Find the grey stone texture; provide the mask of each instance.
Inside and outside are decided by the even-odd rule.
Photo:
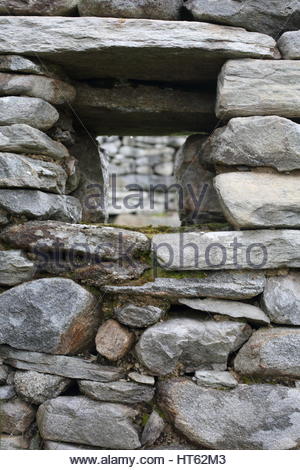
[[[29,440],[22,436],[11,436],[4,434],[0,434],[0,450],[27,450],[29,446]]]
[[[159,414],[158,412],[154,410],[150,415],[148,420],[143,430],[141,441],[142,445],[148,447],[153,445],[159,438],[163,431],[165,427],[165,423],[163,419]]]
[[[78,4],[78,0],[53,0],[49,1],[41,0],[31,0],[27,1],[13,0],[0,0],[0,14],[3,15],[36,16],[34,15],[43,16],[66,16],[74,14],[76,10]]]
[[[95,341],[98,353],[111,361],[117,361],[125,356],[131,349],[133,345],[135,340],[135,336],[133,332],[116,321],[116,320],[111,319],[103,323],[98,330]]]
[[[5,386],[0,386],[0,409],[1,407],[1,400],[9,400],[15,397],[16,394],[15,389],[12,385],[3,385]]]
[[[200,369],[207,369],[226,370],[228,357],[230,353],[235,351],[248,339],[251,334],[251,327],[244,323],[238,322],[205,320],[205,321],[186,316],[179,316],[148,328],[142,335],[136,347],[136,351],[139,361],[155,375],[166,375],[175,371],[178,367],[182,367],[184,371],[190,372]]]
[[[254,333],[250,339],[239,352],[235,360],[234,365],[235,369],[243,375],[265,377],[279,377],[300,378],[300,330],[296,328],[285,328],[281,327],[270,329],[260,329]]]
[[[10,401],[2,402],[0,408],[1,432],[8,434],[15,435],[22,435],[29,427],[35,418],[35,410],[28,404],[17,398],[17,399]]]
[[[14,376],[14,385],[17,393],[23,400],[32,404],[39,405],[49,399],[55,398],[64,392],[68,388],[71,383],[70,379],[58,376],[31,371],[17,371]]]
[[[300,58],[300,37],[299,24],[297,30],[299,31],[294,31],[285,33],[279,38],[278,42],[278,46],[281,52],[284,59],[289,59],[296,60]]]
[[[33,277],[35,273],[35,266],[33,261],[29,260],[23,252],[19,250],[8,250],[6,251],[0,251],[0,285],[3,286],[10,287],[14,286],[23,282],[30,281]]]
[[[48,130],[55,124],[59,117],[57,110],[50,104],[39,98],[9,96],[7,97],[0,97],[0,126],[4,126],[16,124],[25,124],[41,130]]]
[[[300,418],[299,414],[300,400],[300,390],[283,386],[258,384],[254,385],[240,385],[231,391],[216,390],[200,387],[187,380],[175,379],[160,383],[160,404],[167,413],[174,424],[175,428],[198,446],[210,449],[247,450],[286,450],[299,448]]]
[[[267,277],[265,289],[262,298],[262,307],[265,311],[273,323],[285,325],[289,325],[300,326],[300,273],[295,271],[283,276]]]
[[[97,305],[97,299],[89,292],[71,280],[58,278],[44,278],[19,285],[1,294],[0,311],[0,343],[9,345],[13,347],[25,350],[55,354],[70,354],[84,351],[92,343],[98,325],[100,321],[100,317]]]
[[[129,450],[139,448],[140,444],[138,431],[131,421],[137,416],[137,411],[125,405],[108,403],[100,403],[85,397],[72,397],[68,396],[49,400],[40,406],[37,415],[37,421],[40,433],[43,439],[96,446],[108,449]]]
[[[209,387],[219,389],[217,388],[226,389],[230,389],[234,388],[238,385],[237,381],[231,373],[226,371],[213,371],[199,370],[195,372],[195,377],[197,385],[204,387]]]
[[[79,382],[79,386],[81,393],[91,398],[99,401],[115,403],[122,403],[132,405],[139,403],[150,403],[154,396],[155,388],[147,385],[143,385],[132,382],[128,382],[124,380],[115,382],[104,383],[81,380]]]
[[[151,325],[158,322],[163,316],[166,313],[166,309],[161,308],[160,306],[150,305],[141,306],[128,303],[118,308],[114,311],[114,315],[119,322],[133,328],[143,328]]]

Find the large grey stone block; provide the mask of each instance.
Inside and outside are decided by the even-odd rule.
[[[228,119],[235,117],[271,115],[277,115],[285,117],[296,118],[300,118],[299,93],[300,61],[286,60],[285,61],[255,60],[250,59],[248,60],[230,60],[224,66],[219,77],[217,102],[216,107],[216,114],[221,119]]]

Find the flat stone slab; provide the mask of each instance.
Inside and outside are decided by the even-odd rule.
[[[82,210],[80,202],[75,198],[71,196],[59,195],[47,193],[38,190],[16,189],[0,189],[0,207],[2,212],[9,216],[23,216],[30,220],[46,220],[50,219],[76,223],[80,222],[82,214]]]
[[[138,430],[132,422],[139,412],[125,405],[108,403],[101,403],[82,396],[77,396],[73,397],[67,396],[50,400],[41,405],[38,411],[37,418],[38,428],[43,439],[89,445],[110,449],[125,449],[127,450],[139,448],[141,444],[139,440]]]
[[[65,193],[68,176],[63,167],[55,163],[43,161],[28,157],[24,155],[11,153],[0,152],[0,188],[26,188],[43,190],[47,192],[62,194]]]
[[[14,286],[23,282],[30,281],[33,277],[35,273],[35,266],[33,261],[29,260],[23,252],[19,250],[9,250],[5,251],[0,251],[0,285],[9,287]]]
[[[81,393],[95,400],[114,403],[134,404],[141,403],[148,403],[152,401],[155,392],[155,388],[147,385],[143,385],[132,382],[122,381],[104,383],[81,380],[79,383],[79,388]]]
[[[234,172],[221,174],[216,177],[214,181],[214,185],[222,205],[226,218],[236,229],[243,228],[300,228],[300,215],[299,211],[300,201],[300,176],[284,175],[264,173],[248,172]]]
[[[148,295],[159,298],[171,300],[177,300],[183,297],[187,298],[211,296],[215,298],[239,300],[240,299],[247,299],[255,297],[263,292],[265,283],[265,279],[264,275],[260,273],[232,272],[217,272],[215,273],[209,273],[201,279],[193,278],[180,279],[172,278],[156,278],[154,282],[146,283],[140,286],[106,286],[103,288],[104,292],[116,295],[128,295],[140,297],[144,295]]]
[[[99,308],[96,297],[70,279],[54,278],[45,278],[25,283],[10,289],[0,295],[0,343],[9,345],[19,349],[56,354],[73,354],[83,352],[92,344],[100,321],[99,314]]]
[[[38,59],[30,58],[22,56],[6,54],[7,55],[0,56],[0,72],[21,73],[39,75],[47,76],[52,77],[60,77],[65,76],[63,69],[59,66],[44,62],[41,64]]]
[[[219,388],[226,388],[230,389],[234,388],[238,385],[237,381],[231,373],[226,371],[210,371],[200,370],[195,372],[195,377],[197,385],[204,387]]]
[[[58,355],[52,355],[41,353],[19,350],[12,348],[8,346],[0,345],[0,358],[7,364],[17,369],[24,370],[33,371],[50,374],[73,379],[83,379],[93,381],[108,382],[117,380],[123,376],[121,369],[114,367],[104,366],[83,358],[77,357]]]
[[[7,96],[9,97],[0,97],[0,126],[3,126],[17,124],[26,124],[41,130],[48,130],[56,123],[59,118],[59,114],[53,106],[47,102],[39,98],[27,97]]]
[[[210,298],[204,299],[179,299],[179,303],[199,312],[205,312],[214,314],[223,315],[234,318],[248,320],[251,324],[251,322],[265,325],[270,323],[270,320],[266,314],[259,308],[253,305],[248,304],[240,302],[225,300],[216,299]]]
[[[201,158],[207,165],[211,166],[215,165],[257,167],[269,167],[281,172],[291,171],[300,169],[300,125],[288,119],[277,116],[250,116],[252,117],[235,118],[231,119],[227,126],[215,130],[211,136],[207,139],[204,145],[201,149]]]
[[[173,372],[180,366],[185,372],[191,372],[200,369],[207,369],[226,370],[227,366],[227,362],[229,354],[237,350],[249,337],[252,331],[251,327],[245,323],[240,322],[204,320],[199,320],[191,316],[178,316],[148,328],[141,336],[136,348],[136,353],[139,360],[153,375],[166,375]]]
[[[212,23],[229,25],[237,27],[242,27],[250,31],[256,31],[270,35],[276,38],[282,31],[299,29],[300,21],[300,6],[298,1],[288,2],[284,2],[281,0],[273,0],[271,4],[268,0],[237,1],[233,0],[189,0],[183,4],[191,13],[195,20],[212,22]]]
[[[300,267],[300,259],[299,255],[300,245],[300,231],[294,230],[246,230],[248,231],[208,232],[196,232],[155,235],[152,240],[152,248],[158,263],[163,268],[171,271],[194,270],[213,270],[246,269],[250,270],[269,269],[285,267]]]
[[[219,118],[225,120],[235,117],[271,115],[277,115],[290,118],[300,118],[299,92],[300,86],[300,61],[286,60],[285,61],[255,60],[250,59],[248,60],[230,60],[225,64],[219,77],[217,102],[216,107],[216,113]]]
[[[30,0],[30,2],[25,2],[17,0],[0,0],[0,15],[6,15],[10,14],[12,15],[33,16],[37,15],[46,16],[58,16],[71,15],[75,13],[78,2],[78,0],[51,0],[51,2],[46,2],[43,0]]]
[[[73,78],[121,78],[144,80],[182,82],[215,79],[225,59],[248,57],[270,59],[279,57],[275,41],[265,34],[251,33],[244,30],[204,23],[163,21],[130,19],[98,18],[87,17],[77,18],[46,17],[42,18],[35,17],[21,18],[11,16],[0,18],[0,54],[16,54],[40,57],[62,65]]]
[[[184,0],[122,0],[79,0],[78,8],[80,16],[118,17],[116,18],[144,18],[162,20],[175,20],[179,19],[180,11]]]
[[[278,42],[278,48],[279,46],[281,52],[284,59],[290,59],[294,60],[296,59],[300,59],[300,31],[298,30],[299,31],[293,31],[285,33],[281,36]],[[297,30],[298,29],[299,29],[299,24],[298,26]]]
[[[39,130],[25,124],[15,124],[8,126],[0,126],[0,152],[9,152],[13,153],[43,155],[56,160],[61,160],[69,156],[69,152],[65,146],[59,142],[55,141]]]
[[[239,352],[234,361],[234,367],[236,371],[244,375],[264,377],[286,377],[300,379],[300,330],[296,328],[286,328],[280,327],[269,329],[260,329],[254,333],[250,339]]]
[[[137,85],[126,85],[111,87],[99,87],[79,84],[75,87],[77,93],[74,107],[87,127],[99,135],[117,135],[121,134],[134,135],[140,135],[142,131],[144,135],[167,135],[176,131],[180,132],[184,129],[187,133],[198,131],[211,131],[216,124],[215,109],[215,93],[211,91],[195,91],[172,87],[164,87]]]
[[[300,273],[296,272],[290,272],[287,276],[267,277],[266,284],[262,299],[262,307],[268,315],[273,323],[285,325],[291,325],[300,326]]]
[[[42,253],[52,251],[59,247],[60,253],[70,253],[70,261],[74,263],[72,255],[84,255],[86,260],[87,265],[89,261],[118,260],[124,256],[128,255],[129,262],[134,262],[132,258],[142,254],[147,254],[150,249],[150,241],[143,233],[112,227],[92,225],[62,223],[49,220],[44,222],[30,222],[23,224],[18,224],[5,229],[1,234],[2,239],[10,243],[15,247],[23,247],[29,250]]]
[[[27,75],[7,73],[0,73],[0,96],[24,96],[40,98],[54,105],[60,105],[74,101],[76,92],[75,88],[71,85],[60,80],[56,80],[51,78],[33,75]]]
[[[174,379],[162,382],[160,386],[159,401],[161,407],[168,415],[177,430],[193,442],[207,449],[262,450],[273,450],[298,449],[300,436],[300,390],[283,386],[258,384],[254,385],[240,385],[231,391],[215,390],[201,387],[185,379]]]

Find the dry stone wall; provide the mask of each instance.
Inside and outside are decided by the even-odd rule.
[[[299,115],[299,2],[263,1],[189,1],[183,2],[66,0],[20,2],[16,0],[0,3],[0,140],[0,449],[169,449],[300,449],[300,352]],[[174,120],[174,132],[193,133],[176,153],[175,172],[179,187],[181,228],[131,230],[105,224],[108,182],[108,162],[102,147],[116,145],[124,152],[125,147],[115,138],[97,143],[99,129],[115,129],[111,135],[129,134],[129,128],[149,136],[154,124],[163,136]],[[162,97],[157,106],[148,104],[153,96]],[[188,111],[188,97],[195,97],[198,113],[193,101]],[[158,165],[151,150],[150,165]],[[171,106],[177,95],[183,101]]]

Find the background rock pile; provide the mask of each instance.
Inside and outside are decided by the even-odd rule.
[[[300,40],[299,2],[266,1],[209,1],[164,2],[148,0],[133,2],[94,0],[40,2],[0,1],[0,155],[0,449],[177,449],[298,449],[300,440],[300,331],[299,109]],[[176,155],[175,176],[183,188],[180,229],[131,230],[101,223],[107,215],[108,161],[95,139],[95,135],[142,135],[165,134],[169,130],[192,134]],[[130,151],[142,177],[154,166],[159,176],[168,177],[178,140],[167,141],[172,150],[164,163],[156,160],[157,150],[146,147],[153,141],[142,137]],[[132,141],[113,137],[99,143],[107,151],[114,145],[122,155]],[[149,163],[136,163],[140,157],[138,147],[152,154]]]

